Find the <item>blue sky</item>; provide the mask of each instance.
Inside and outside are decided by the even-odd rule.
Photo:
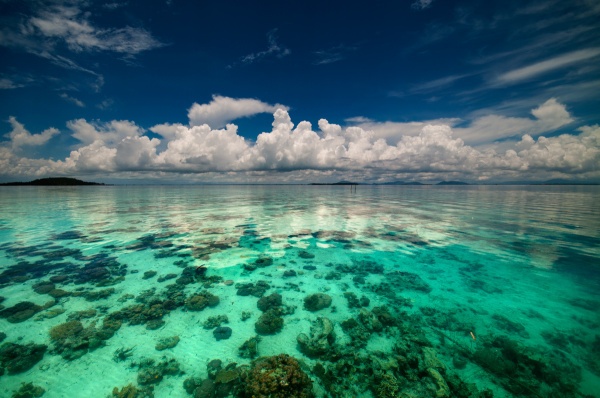
[[[423,0],[363,2],[260,1],[185,2],[180,0],[99,2],[67,0],[0,0],[0,179],[4,181],[63,175],[106,181],[243,182],[306,182],[348,179],[367,182],[460,180],[483,182],[561,178],[576,181],[600,181],[600,4],[596,1],[457,1]]]

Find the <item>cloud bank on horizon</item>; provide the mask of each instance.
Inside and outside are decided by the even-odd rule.
[[[294,125],[285,105],[272,105],[255,99],[214,96],[212,101],[202,105],[194,103],[188,112],[189,125],[167,123],[155,125],[146,130],[132,121],[116,120],[105,123],[78,119],[67,122],[69,133],[78,143],[65,159],[57,160],[19,156],[24,148],[45,145],[60,132],[55,128],[49,128],[38,134],[32,134],[15,118],[11,118],[12,131],[5,136],[10,139],[0,149],[0,168],[4,175],[16,177],[61,175],[72,176],[90,175],[111,176],[115,178],[159,178],[165,174],[195,175],[201,181],[242,182],[252,175],[256,182],[311,182],[316,179],[342,178],[368,182],[382,182],[398,180],[429,181],[452,179],[480,182],[566,178],[578,180],[596,180],[600,178],[600,126],[581,126],[572,133],[549,137],[542,136],[574,121],[564,105],[552,98],[530,111],[533,117],[511,118],[489,115],[475,119],[467,127],[453,127],[449,124],[426,122],[379,124],[360,118],[354,118],[358,125],[343,127],[320,118],[317,130],[307,120]],[[258,135],[254,142],[238,134],[238,127],[230,121],[266,112],[273,114],[272,130]],[[481,132],[488,129],[494,133],[481,146]]]

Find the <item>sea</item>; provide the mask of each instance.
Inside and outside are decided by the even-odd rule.
[[[0,397],[600,397],[600,186],[313,186],[309,185],[123,186],[0,187]]]

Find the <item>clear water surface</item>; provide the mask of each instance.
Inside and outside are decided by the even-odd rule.
[[[105,187],[0,187],[0,333],[0,397],[40,386],[46,397],[85,397],[133,396],[180,397],[256,396],[257,368],[266,357],[286,354],[294,358],[273,357],[282,380],[295,370],[296,381],[281,382],[282,396],[379,397],[463,396],[600,397],[600,186],[522,186],[398,187],[284,186],[109,186]]]

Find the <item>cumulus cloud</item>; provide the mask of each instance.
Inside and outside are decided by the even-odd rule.
[[[344,120],[351,125],[359,127],[365,130],[372,131],[375,137],[384,139],[387,143],[395,145],[405,136],[415,136],[419,134],[424,126],[429,125],[447,125],[451,127],[456,125],[462,121],[460,118],[444,118],[424,121],[404,122],[378,122],[364,117],[359,116]]]
[[[559,103],[555,98],[551,98],[538,107],[530,111],[535,119],[520,117],[509,117],[501,115],[487,115],[476,119],[467,127],[454,129],[456,135],[472,145],[480,144],[527,134],[535,136],[558,129],[574,121],[564,104]]]
[[[129,137],[137,137],[142,135],[144,130],[132,122],[124,120],[119,121],[115,120],[108,123],[92,123],[88,122],[84,119],[78,119],[67,122],[67,127],[73,132],[72,136],[78,140],[84,145],[91,144],[95,142],[99,142],[112,147],[116,144]]]
[[[542,136],[535,140],[530,135],[525,135],[517,145],[520,150],[518,154],[526,164],[527,168],[545,169],[565,172],[566,173],[573,173],[589,171],[600,171],[600,126],[595,125],[593,126],[585,126],[579,129],[582,133],[577,136],[569,134],[564,134],[556,137],[548,138]]]
[[[26,146],[39,146],[48,142],[51,138],[60,132],[55,128],[49,128],[38,134],[32,134],[27,130],[25,128],[23,124],[19,123],[15,117],[11,116],[8,120],[12,127],[12,131],[4,136],[10,139],[10,144],[13,149],[17,149]]]
[[[214,128],[219,128],[224,126],[229,122],[242,117],[247,117],[262,113],[274,113],[278,108],[289,109],[281,104],[271,105],[255,99],[245,98],[233,98],[215,95],[208,104],[201,104],[195,103],[188,109],[188,117],[191,125],[196,126],[207,124]]]
[[[449,124],[425,124],[414,128],[419,130],[403,135],[392,144],[372,131],[358,126],[344,127],[321,118],[316,129],[307,120],[294,125],[287,110],[280,108],[275,110],[271,129],[258,135],[254,143],[244,139],[232,123],[221,129],[214,129],[207,124],[187,126],[182,124],[161,124],[149,129],[163,138],[150,138],[144,130],[131,121],[89,122],[83,119],[73,120],[67,124],[73,135],[82,144],[63,160],[23,159],[4,148],[0,151],[0,165],[5,174],[27,173],[34,175],[97,173],[127,173],[205,175],[212,179],[259,182],[280,181],[291,182],[330,178],[380,181],[406,175],[413,179],[450,179],[483,180],[572,178],[600,179],[600,126],[585,126],[574,133],[547,137],[524,134],[519,142],[501,150],[497,147],[478,148],[467,144]],[[548,101],[532,111],[537,120],[545,120],[546,126],[555,127],[570,118],[556,101]],[[558,122],[547,115],[559,115]]]

